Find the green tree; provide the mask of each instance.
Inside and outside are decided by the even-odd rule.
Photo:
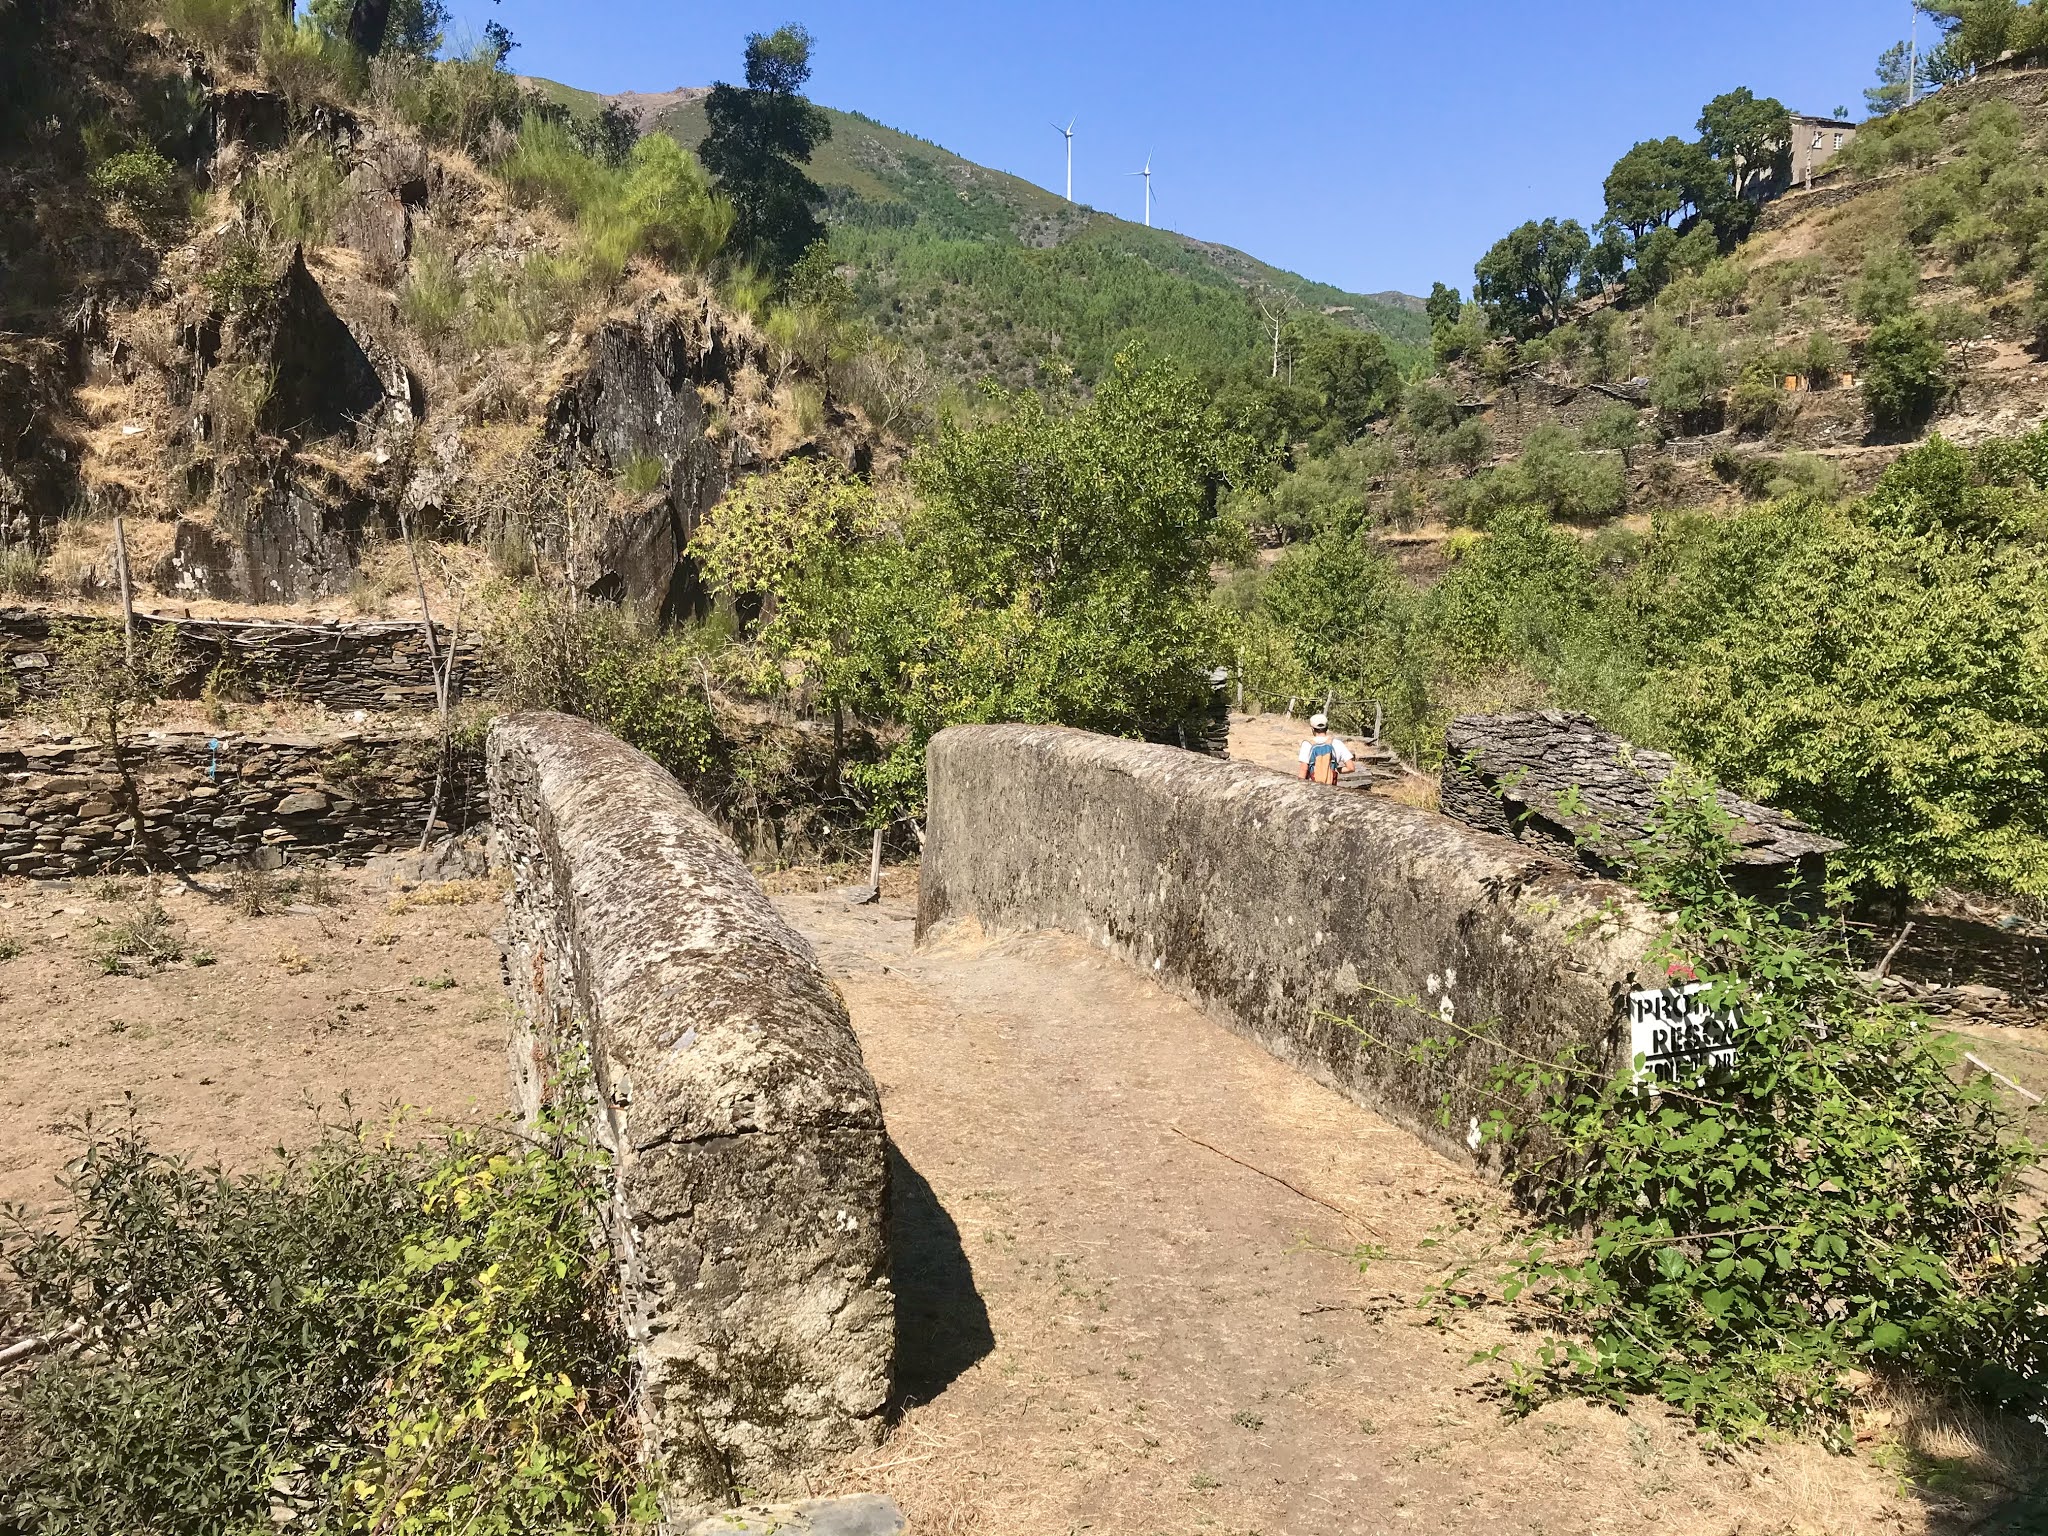
[[[1604,184],[1606,207],[1605,222],[1628,233],[1632,243],[1638,243],[1654,228],[1664,226],[1696,209],[1712,205],[1720,188],[1720,174],[1704,146],[1672,136],[1660,140],[1639,142],[1617,161]]]
[[[1320,399],[1324,417],[1323,436],[1346,442],[1399,402],[1402,373],[1379,334],[1331,326],[1324,329],[1306,345],[1296,377]]]
[[[1880,54],[1876,70],[1877,84],[1864,91],[1867,113],[1873,119],[1885,117],[1907,105],[1911,94],[1910,75],[1913,65],[1909,43],[1902,40]]]
[[[724,246],[734,226],[735,213],[731,203],[713,190],[700,163],[668,135],[652,134],[635,142],[627,155],[621,207],[636,235],[635,244],[679,268],[707,266]]]
[[[1351,699],[1385,698],[1392,690],[1400,668],[1411,604],[1407,584],[1386,554],[1364,537],[1332,530],[1286,552],[1260,587],[1259,606],[1291,639],[1294,654],[1308,670],[1303,682],[1309,689],[1331,691]]]
[[[1863,390],[1874,419],[1881,428],[1896,429],[1918,425],[1930,415],[1947,389],[1946,353],[1926,317],[1916,314],[1898,315],[1879,324],[1865,344]]]
[[[387,54],[422,60],[432,59],[442,45],[450,15],[446,0],[312,0],[308,13],[328,34],[344,39],[365,57]]]
[[[1847,884],[1921,896],[1944,884],[2048,894],[2048,563],[2029,531],[2041,515],[2048,438],[2039,435],[1969,455],[1937,438],[1902,455],[1867,502],[1847,509],[1766,507],[1694,529],[1683,553],[1637,596],[1638,620],[1666,628],[1665,657],[1645,685],[1676,748],[1755,795],[1809,819],[1851,845],[1836,867]]]
[[[824,194],[802,169],[817,146],[830,136],[830,119],[799,92],[809,76],[812,38],[802,27],[786,26],[771,34],[753,34],[747,39],[745,87],[718,82],[705,103],[710,131],[699,153],[735,211],[734,236],[742,252],[779,273],[786,271],[824,234],[817,213]]]
[[[1755,179],[1764,178],[1789,165],[1791,141],[1790,111],[1774,98],[1758,98],[1744,86],[1716,97],[1703,108],[1698,124],[1703,149],[1724,167],[1732,193],[1739,198]]]
[[[1556,325],[1573,294],[1575,281],[1591,251],[1591,240],[1577,220],[1528,221],[1497,242],[1475,267],[1475,297],[1498,331],[1523,340]]]
[[[1456,324],[1463,308],[1463,300],[1459,290],[1439,281],[1434,283],[1430,294],[1424,306],[1433,334]]]

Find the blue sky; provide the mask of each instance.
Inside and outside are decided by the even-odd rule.
[[[1727,0],[1714,4],[1510,4],[1501,0],[1243,5],[1197,0],[1039,0],[1032,4],[948,4],[926,0],[453,0],[459,23],[503,19],[521,43],[512,67],[596,90],[659,90],[739,77],[744,35],[795,20],[817,37],[812,94],[1057,190],[1063,181],[1063,146],[1051,123],[1076,115],[1076,199],[1136,220],[1143,210],[1139,180],[1127,175],[1153,153],[1158,222],[1351,290],[1424,292],[1438,278],[1468,287],[1473,262],[1493,239],[1528,216],[1598,217],[1604,173],[1635,140],[1691,131],[1703,101],[1743,83],[1807,112],[1860,111],[1878,52],[1907,32],[1907,0]]]

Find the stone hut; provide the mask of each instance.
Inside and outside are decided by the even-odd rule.
[[[1459,717],[1448,726],[1441,780],[1442,813],[1480,829],[1548,846],[1591,874],[1611,875],[1629,863],[1631,849],[1649,835],[1662,787],[1678,765],[1671,755],[1638,747],[1602,729],[1587,715],[1554,711]],[[1777,811],[1723,791],[1716,800],[1732,818],[1733,872],[1738,887],[1760,894],[1819,887],[1828,857],[1843,845]]]

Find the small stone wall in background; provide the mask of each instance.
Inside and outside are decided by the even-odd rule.
[[[139,631],[171,629],[180,671],[170,690],[172,697],[198,698],[217,674],[219,691],[228,699],[316,701],[335,711],[432,711],[437,705],[423,627],[416,622],[294,623],[176,619],[137,615]],[[66,631],[95,628],[119,629],[119,619],[0,607],[0,671],[20,701],[30,702],[53,694],[55,646]],[[456,695],[476,697],[489,691],[491,677],[473,648],[457,647]],[[0,713],[5,711],[8,688],[0,683]],[[445,646],[448,636],[443,628],[438,641]]]
[[[246,861],[274,865],[295,852],[353,861],[418,843],[434,786],[438,745],[430,734],[354,733],[327,738],[210,736],[204,732],[139,735],[124,751],[126,773],[107,748],[93,743],[0,738],[0,874],[47,878],[154,869],[196,870]],[[444,791],[437,833],[464,828],[481,809],[479,761],[457,753]]]

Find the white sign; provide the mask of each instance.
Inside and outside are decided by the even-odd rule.
[[[1735,1018],[1732,1010],[1713,1011],[1697,999],[1707,988],[1707,983],[1693,983],[1680,988],[1632,992],[1630,1000],[1631,1056],[1644,1059],[1638,1082],[1697,1083],[1714,1067],[1733,1067],[1736,1061]]]

